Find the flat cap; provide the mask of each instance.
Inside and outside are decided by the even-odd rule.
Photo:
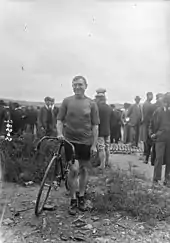
[[[99,88],[96,90],[97,94],[100,93],[105,93],[106,91],[107,90],[103,88]]]

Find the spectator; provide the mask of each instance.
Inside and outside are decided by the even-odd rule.
[[[111,131],[110,142],[113,143],[113,142],[118,143],[121,137],[121,113],[117,111],[117,110],[114,104],[111,104],[110,107],[112,108],[111,121]]]
[[[126,103],[124,103],[124,112],[123,110],[121,118],[123,129],[123,143],[126,144],[130,142],[129,131],[129,120],[127,116],[128,110],[130,106],[130,104]]]
[[[49,97],[44,98],[45,104],[42,108],[41,106],[38,116],[38,136],[42,136],[46,135],[50,136],[54,134],[54,132],[56,129],[56,118],[54,112],[54,107],[52,106],[53,102],[53,100]]]
[[[136,96],[135,100],[135,104],[131,105],[127,113],[127,117],[129,117],[130,136],[130,141],[132,146],[138,147],[139,137],[140,126],[142,118],[142,111],[140,103],[141,98],[138,96]]]
[[[162,165],[165,164],[165,176],[164,185],[170,186],[170,159],[169,161],[170,155],[170,93],[166,93],[163,99],[163,106],[159,107],[154,113],[153,118],[153,123],[152,121],[153,126],[151,128],[151,138],[155,140],[155,147],[156,157],[154,165],[154,169],[153,182],[155,184],[160,184],[161,177],[162,173]]]
[[[148,163],[149,158],[151,150],[152,145],[152,141],[149,135],[149,126],[154,110],[154,106],[151,102],[153,99],[153,94],[152,92],[148,92],[146,96],[147,96],[147,98],[143,105],[142,110],[142,118],[141,135],[141,140],[144,144],[144,163]]]
[[[99,126],[98,145],[99,156],[101,164],[100,167],[102,170],[106,167],[104,166],[109,166],[110,145],[110,130],[111,118],[112,110],[110,106],[106,104],[106,98],[104,94],[105,93],[98,93],[96,96],[96,101],[98,106],[99,112],[100,123]]]

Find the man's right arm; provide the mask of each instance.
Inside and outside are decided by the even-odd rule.
[[[65,98],[62,103],[60,108],[59,109],[58,115],[57,118],[57,131],[58,137],[63,137],[63,122],[65,119],[67,112],[67,101]]]
[[[63,136],[63,122],[61,120],[57,120],[57,134],[59,137]]]

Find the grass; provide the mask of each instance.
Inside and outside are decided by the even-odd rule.
[[[41,147],[37,154],[34,150],[35,148],[35,143],[33,142],[33,138],[28,134],[23,137],[23,140],[14,140],[10,142],[6,141],[0,144],[1,157],[1,161],[3,172],[3,177],[5,181],[9,182],[22,183],[25,181],[32,181],[36,183],[41,182],[47,166],[51,158],[53,153],[57,147],[57,144],[54,142],[44,142]]]
[[[170,216],[170,195],[166,189],[160,189],[162,188],[155,189],[145,181],[148,180],[142,175],[136,173],[129,168],[128,172],[118,169],[111,172],[107,181],[107,187],[106,185],[103,194],[95,193],[92,198],[94,205],[94,210],[101,214],[110,214],[116,211],[126,212],[127,214],[136,218],[141,221],[143,221],[153,225],[155,225],[158,220],[160,221],[165,219]],[[103,177],[103,185],[105,184],[105,180]]]
[[[106,185],[106,178],[99,176],[96,182],[91,182],[92,184],[91,188],[99,188],[98,192],[89,194],[94,204],[94,209],[96,212],[104,215],[113,213],[116,211],[122,211],[142,221],[148,222],[153,225],[159,220],[163,220],[170,217],[170,194],[167,188],[161,188],[155,189],[151,187],[144,174],[135,171],[131,164],[129,164],[129,169],[125,171],[120,169],[112,170],[109,173]],[[3,177],[5,181],[10,182],[22,183],[25,181],[32,181],[36,183],[41,182],[43,176],[46,168],[52,155],[52,153],[57,147],[57,143],[48,142],[44,142],[37,156],[34,151],[35,145],[32,138],[28,134],[20,141],[16,141],[0,143],[1,162],[3,171]],[[100,193],[101,190],[104,193]]]

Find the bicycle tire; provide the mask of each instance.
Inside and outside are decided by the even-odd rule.
[[[50,170],[53,165],[53,163],[57,163],[56,160],[57,160],[57,156],[53,156],[53,157],[50,162],[46,170],[40,186],[39,193],[38,191],[35,207],[35,215],[38,216],[42,213],[44,206],[49,196],[51,189],[52,185],[50,185],[48,189],[44,200],[41,207],[40,208],[39,210],[39,206],[41,197],[45,184],[48,174]],[[52,180],[53,179],[55,175],[53,172],[53,176]]]

